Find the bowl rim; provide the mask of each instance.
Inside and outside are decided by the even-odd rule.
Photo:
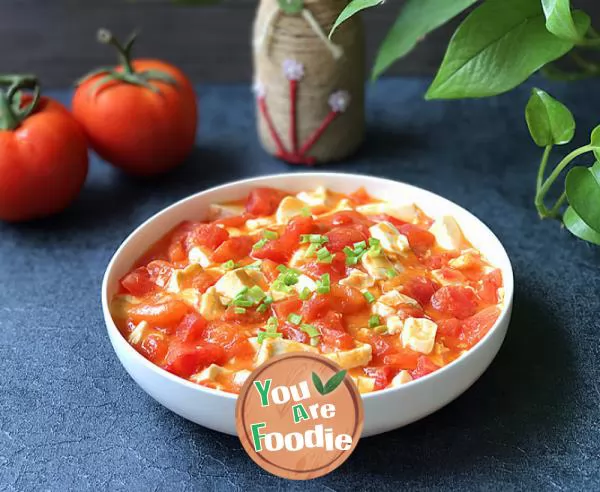
[[[415,388],[459,365],[463,365],[477,352],[483,350],[483,346],[503,324],[509,322],[514,294],[514,277],[512,264],[504,246],[488,225],[472,213],[453,201],[429,190],[401,181],[367,174],[332,172],[293,172],[261,175],[228,182],[203,190],[181,199],[154,214],[128,234],[111,257],[104,274],[101,289],[102,311],[110,340],[121,345],[147,369],[161,377],[209,396],[216,396],[237,401],[237,394],[211,388],[194,383],[169,372],[147,359],[130,345],[118,329],[109,310],[108,291],[108,281],[111,273],[119,259],[120,255],[130,241],[142,230],[155,220],[187,202],[195,200],[199,196],[229,188],[273,179],[318,178],[325,177],[346,179],[367,178],[411,188],[416,192],[424,192],[445,200],[483,226],[490,239],[496,241],[500,252],[504,257],[509,268],[506,272],[502,270],[503,278],[504,300],[501,312],[495,323],[478,343],[458,358],[436,371],[397,387],[361,394],[363,400],[370,400],[396,392],[402,392],[409,388]]]

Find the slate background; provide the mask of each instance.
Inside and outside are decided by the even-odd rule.
[[[102,319],[99,300],[101,277],[114,250],[135,226],[170,203],[205,188],[237,178],[269,173],[299,171],[265,155],[254,138],[252,97],[247,86],[201,86],[201,120],[197,149],[186,164],[168,176],[152,181],[131,180],[94,159],[85,190],[73,207],[58,217],[25,225],[0,225],[0,489],[5,490],[360,490],[436,489],[577,490],[600,489],[599,280],[600,250],[574,239],[556,223],[538,220],[531,202],[539,151],[529,140],[522,114],[529,87],[491,100],[425,103],[421,98],[428,81],[419,79],[390,79],[371,86],[368,98],[369,137],[361,152],[349,161],[320,168],[380,175],[413,183],[448,197],[483,218],[505,245],[515,268],[516,293],[513,318],[504,347],[485,375],[459,399],[426,419],[402,429],[362,441],[351,458],[331,475],[308,483],[285,482],[264,472],[246,457],[237,439],[198,427],[165,410],[139,389],[123,370],[111,348]],[[599,121],[600,95],[598,82],[557,85],[542,83],[574,110],[579,125],[578,142],[583,143],[593,125]],[[50,94],[68,102],[67,91]]]

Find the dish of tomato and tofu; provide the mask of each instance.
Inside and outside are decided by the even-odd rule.
[[[322,354],[349,371],[361,394],[402,385],[440,369],[470,350],[491,328],[500,314],[503,298],[501,270],[493,267],[466,239],[456,221],[450,215],[430,219],[416,204],[398,204],[375,199],[361,189],[347,196],[321,187],[296,194],[269,188],[254,188],[245,200],[211,206],[209,221],[184,221],[149,248],[120,283],[120,290],[111,303],[111,315],[122,334],[139,353],[161,368],[200,385],[237,394],[251,371],[275,355],[302,351]]]

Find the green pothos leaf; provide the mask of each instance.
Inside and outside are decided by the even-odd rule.
[[[598,125],[591,133],[591,145],[595,147],[594,152],[595,156],[597,160],[600,160],[600,125]]]
[[[574,135],[575,129],[575,121],[571,112],[567,107],[541,89],[534,88],[530,98],[526,107],[526,121],[531,135],[536,144],[541,147],[558,144],[565,144],[571,141]]]
[[[586,241],[600,246],[600,232],[596,231],[591,228],[580,218],[572,207],[568,207],[563,217],[563,222],[566,228],[575,236]]]
[[[348,4],[342,11],[336,20],[329,34],[330,38],[338,27],[347,20],[359,12],[365,9],[373,7],[381,4],[385,0],[351,0]],[[280,0],[280,2],[286,0]]]
[[[581,220],[590,228],[600,234],[600,162],[596,162],[593,166],[589,168],[578,166],[571,169],[567,175],[565,184],[567,197],[570,206]]]
[[[546,18],[546,27],[549,32],[562,39],[575,42],[581,41],[587,32],[591,24],[590,16],[581,11],[571,12],[570,0],[542,0],[543,11]]]
[[[284,13],[289,14],[298,14],[303,11],[304,5],[304,0],[278,0],[279,7]]]

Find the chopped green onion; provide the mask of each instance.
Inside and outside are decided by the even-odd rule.
[[[264,230],[262,234],[265,239],[272,240],[277,239],[279,236],[277,232],[269,230]]]
[[[299,298],[304,301],[305,300],[306,300],[310,297],[311,293],[310,289],[307,287],[306,287],[302,289],[302,290],[299,294]]]
[[[235,268],[236,266],[235,262],[232,260],[230,260],[222,264],[222,268],[223,268],[226,270],[231,270]]]
[[[317,288],[316,289],[317,293],[322,294],[328,294],[330,291],[330,274],[327,273],[322,275],[320,279],[316,281]]]
[[[305,217],[310,217],[312,214],[310,208],[306,207],[303,207],[301,210],[301,215]]]
[[[326,247],[323,247],[316,252],[317,256],[319,262],[324,263],[331,263],[333,259],[332,255]]]
[[[260,249],[267,244],[268,240],[269,239],[263,238],[254,244],[252,248],[253,250]]]
[[[310,243],[323,244],[328,242],[329,241],[328,237],[318,234],[304,234],[302,235],[301,236],[301,243]]]
[[[264,304],[260,304],[257,308],[257,312],[259,313],[263,313],[267,311],[268,307],[268,305],[263,303]]]
[[[385,325],[381,325],[379,326],[375,326],[377,327],[373,328],[374,331],[379,334],[383,334],[387,332],[387,328]]]
[[[271,316],[268,320],[266,326],[266,331],[269,332],[273,332],[277,330],[278,324],[278,320],[275,316]]]
[[[366,249],[367,246],[365,241],[361,241],[361,242],[354,243],[353,246],[355,250],[362,250]]]
[[[254,304],[258,304],[266,295],[259,286],[255,285],[248,290],[247,295],[250,299],[250,300],[254,301]]]
[[[379,246],[380,244],[380,240],[373,237],[369,238],[369,245],[370,247]]]
[[[368,303],[372,303],[375,301],[375,297],[374,296],[371,292],[367,291],[364,291],[363,294]]]
[[[267,294],[263,301],[264,304],[269,305],[273,303],[274,301],[273,297]]]
[[[285,266],[286,265],[281,264],[276,267],[276,268],[279,272],[284,273],[289,269]]]
[[[259,331],[258,333],[257,340],[260,345],[264,342],[265,338],[278,338],[282,337],[282,333],[275,332],[271,333],[272,332]]]
[[[314,326],[309,324],[302,324],[300,327],[301,330],[309,335],[309,337],[313,338],[317,337],[321,335],[320,331]]]
[[[299,325],[300,324],[302,320],[302,316],[299,315],[295,313],[291,313],[287,318],[289,322],[295,325]]]
[[[368,324],[369,328],[374,328],[380,325],[380,317],[377,315],[372,315],[369,319]]]
[[[255,303],[247,298],[243,297],[238,297],[240,298],[234,298],[231,303],[235,306],[242,307],[252,307]]]
[[[314,256],[316,253],[317,249],[319,249],[319,244],[315,243],[311,243],[307,249],[304,255],[304,257],[308,258]]]
[[[386,269],[386,274],[389,278],[393,278],[397,276],[398,274],[395,269],[391,268],[387,270]]]
[[[234,309],[234,313],[238,314],[242,314],[246,313],[246,309],[243,307],[235,307]]]

